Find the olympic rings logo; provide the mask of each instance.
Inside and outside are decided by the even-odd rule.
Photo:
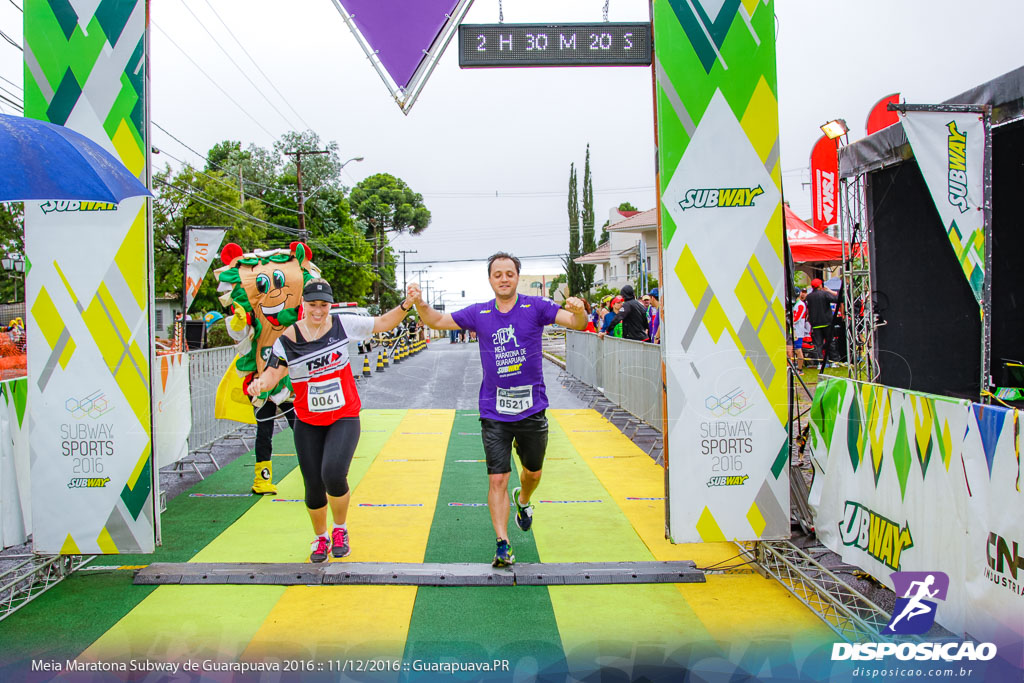
[[[97,419],[102,416],[111,411],[113,407],[102,392],[99,390],[81,399],[72,398],[68,398],[65,403],[65,409],[74,418],[79,420],[88,417],[92,419]]]
[[[705,408],[715,417],[722,417],[727,415],[733,417],[740,415],[752,406],[752,405],[741,388],[737,388],[720,397],[712,396],[707,397],[705,401]]]

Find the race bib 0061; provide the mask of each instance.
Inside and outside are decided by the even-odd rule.
[[[532,385],[523,386],[508,388],[498,388],[496,394],[496,411],[501,414],[510,415],[514,415],[519,414],[529,409],[533,406],[533,389]]]
[[[307,396],[308,408],[310,412],[330,412],[345,406],[345,400],[339,377],[317,382],[309,382]]]

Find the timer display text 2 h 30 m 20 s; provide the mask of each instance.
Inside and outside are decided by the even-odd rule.
[[[459,27],[459,67],[602,66],[650,65],[652,59],[651,28],[649,23],[618,23],[603,22],[567,24],[464,24]]]

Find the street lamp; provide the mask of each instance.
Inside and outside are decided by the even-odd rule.
[[[342,163],[339,168],[339,172],[349,163],[353,161],[358,162],[362,162],[365,158],[361,156],[357,156],[349,159]]]
[[[18,281],[21,277],[20,274],[24,272],[25,261],[19,254],[8,254],[0,260],[0,263],[5,271],[12,272],[7,277],[11,278],[15,280],[14,287],[14,301],[17,302],[18,298]]]

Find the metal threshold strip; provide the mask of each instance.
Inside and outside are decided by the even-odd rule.
[[[668,562],[550,563],[521,563],[509,568],[494,568],[487,564],[461,563],[327,563],[321,564],[299,563],[155,563],[137,571],[134,580],[135,585],[179,584],[198,585],[244,584],[249,585],[390,585],[445,586],[587,585],[655,583],[704,583],[705,577],[692,561]]]

